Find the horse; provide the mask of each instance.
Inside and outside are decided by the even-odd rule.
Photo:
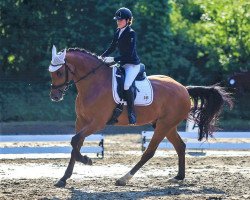
[[[178,174],[171,180],[178,181],[182,181],[185,177],[185,152],[186,146],[177,131],[177,126],[181,121],[192,118],[199,127],[198,140],[207,139],[214,131],[216,126],[215,122],[218,118],[224,104],[228,104],[231,108],[233,102],[230,95],[225,89],[217,85],[209,86],[184,86],[170,77],[163,75],[152,75],[148,77],[152,85],[154,96],[153,102],[147,106],[135,106],[135,110],[137,115],[137,126],[151,124],[154,128],[154,134],[147,148],[144,152],[141,158],[128,173],[117,180],[115,184],[119,186],[125,186],[128,182],[143,165],[154,156],[156,150],[160,142],[165,138],[171,142],[178,156]],[[50,97],[52,101],[61,101],[70,84],[75,84],[77,91],[77,96],[75,102],[75,110],[76,114],[75,129],[76,134],[72,137],[71,144],[72,148],[70,161],[63,176],[55,185],[57,187],[65,187],[67,179],[71,177],[76,160],[87,165],[92,165],[92,160],[85,155],[81,155],[80,150],[86,137],[100,130],[104,129],[111,116],[116,105],[112,95],[112,69],[101,59],[96,55],[84,49],[76,48],[64,49],[64,55],[61,61],[60,65],[51,65],[57,68],[50,73],[52,82],[51,85]],[[115,126],[128,126],[128,119],[126,105],[119,118]],[[52,59],[58,54],[52,51]],[[193,104],[191,107],[191,99],[193,99]],[[63,55],[62,51],[58,55]]]

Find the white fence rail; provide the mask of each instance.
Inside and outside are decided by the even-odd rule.
[[[249,140],[247,141],[249,142],[233,142],[233,140],[238,139],[242,139],[240,140],[246,139],[250,139],[250,132],[215,132],[214,135],[216,139],[212,140],[214,141],[209,142],[209,140],[204,142],[200,142],[197,140],[197,136],[198,136],[196,132],[179,132],[180,135],[186,144],[187,149],[194,149],[199,150],[208,149],[231,150],[248,150],[250,149],[250,145]],[[144,131],[141,133],[142,141],[142,151],[143,151],[147,148],[152,137],[154,132],[152,131]],[[164,139],[159,145],[158,149],[172,149],[173,147],[171,143],[166,139]],[[225,142],[220,142],[220,139],[227,139],[227,141]],[[229,142],[231,138],[232,142]]]
[[[0,141],[1,143],[12,142],[16,143],[25,142],[70,142],[72,137],[75,135],[10,135],[3,135],[5,136],[0,136]],[[0,154],[24,154],[45,153],[70,153],[72,149],[70,146],[55,146],[51,144],[51,146],[41,147],[1,147],[0,150]],[[84,153],[96,153],[98,157],[99,156],[104,157],[104,136],[101,134],[94,134],[85,138],[85,141],[91,144],[91,146],[84,146],[81,148],[81,152]]]

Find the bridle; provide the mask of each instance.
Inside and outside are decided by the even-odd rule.
[[[65,67],[65,71],[66,71],[65,75],[65,79],[64,83],[63,83],[59,85],[55,85],[51,84],[51,89],[57,89],[61,92],[63,93],[68,90],[71,85],[72,87],[72,85],[77,83],[82,80],[83,80],[89,76],[89,75],[94,74],[95,74],[96,70],[98,70],[101,66],[105,64],[105,63],[102,62],[102,63],[95,68],[93,69],[85,75],[72,83],[69,82],[72,80],[69,80],[69,72],[74,75],[76,74],[69,68],[69,67],[66,60],[65,59],[65,63],[63,63],[63,64]],[[59,65],[51,65],[53,66],[57,66],[62,65],[62,64],[57,64]],[[63,86],[64,86],[66,87],[62,89]]]

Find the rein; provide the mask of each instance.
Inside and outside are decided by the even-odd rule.
[[[63,91],[61,90],[63,89],[59,89],[60,91],[64,92],[68,90],[71,85],[72,87],[72,85],[77,83],[82,80],[83,80],[93,73],[94,75],[96,71],[97,70],[105,63],[102,63],[92,70],[82,77],[80,78],[76,81],[72,83],[71,84],[69,79],[68,81],[68,71],[70,71],[70,73],[74,74],[74,72],[72,72],[72,71],[68,66],[66,60],[65,62],[65,71],[66,69],[65,79],[64,83],[63,83],[59,85],[55,85],[51,84],[51,88],[53,89],[57,89],[62,87],[65,86],[66,86],[63,90]]]

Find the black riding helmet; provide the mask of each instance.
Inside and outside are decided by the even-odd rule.
[[[127,8],[123,7],[119,9],[118,9],[115,14],[115,17],[112,19],[116,20],[127,19],[131,19],[132,17],[132,12]]]

